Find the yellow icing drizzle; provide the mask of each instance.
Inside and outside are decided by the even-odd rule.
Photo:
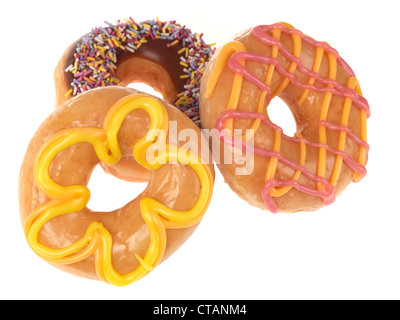
[[[327,151],[325,147],[319,147],[319,155],[317,169],[317,175],[325,179],[326,173],[326,155]],[[329,108],[333,94],[329,91],[325,93],[321,108],[320,117],[320,121],[326,121],[328,116]],[[335,56],[331,54],[327,53],[329,66],[329,79],[336,80],[337,74],[337,61]],[[327,143],[326,130],[326,126],[319,124],[319,140],[320,144],[326,145]],[[322,190],[325,188],[322,183],[316,182],[318,190]],[[333,87],[332,85],[328,85],[328,87]]]
[[[245,45],[239,42],[234,41],[226,44],[221,50],[219,57],[216,62],[213,71],[210,75],[205,96],[207,98],[209,98],[214,90],[214,88],[220,76],[228,62],[229,58],[233,53],[246,50]],[[238,74],[235,74],[234,77],[231,94],[228,103],[227,110],[232,110],[237,109],[238,104],[240,97],[240,95],[243,79],[242,75]],[[226,128],[233,130],[233,119],[229,119],[226,124]],[[244,61],[240,63],[244,66]]]
[[[277,167],[279,162],[277,157],[272,157],[269,162],[266,173],[265,181],[267,181],[275,176]],[[292,34],[293,46],[293,51],[294,56],[298,58],[301,52],[301,47],[302,41],[300,36],[296,34]],[[281,150],[281,131],[275,129],[275,136],[273,148],[273,151],[280,152]],[[287,86],[290,82],[289,78],[284,78],[283,80],[275,91],[271,96],[271,100],[275,97],[279,95]],[[278,189],[276,188],[271,188],[270,194],[276,197],[284,195],[292,188],[289,186]],[[297,67],[297,63],[291,62],[288,70],[290,73],[294,73]],[[278,51],[278,47],[273,45],[272,50],[272,57],[277,59]],[[276,39],[280,39],[281,34],[281,30],[275,29],[272,34]],[[267,77],[269,86],[271,81],[273,72],[276,66],[272,64],[268,68],[273,70],[269,73],[272,75]],[[306,157],[304,145],[302,145],[300,149],[301,151],[300,158],[304,158]],[[297,180],[300,175],[300,172],[296,172],[292,178],[292,179]],[[287,24],[286,23],[286,27],[294,28]]]
[[[81,261],[92,255],[95,257],[95,266],[98,277],[105,282],[118,286],[124,286],[140,279],[156,267],[163,257],[167,242],[166,229],[174,229],[185,228],[193,225],[200,221],[208,206],[212,195],[213,183],[212,174],[209,167],[201,161],[200,157],[189,150],[175,145],[166,144],[166,138],[168,131],[168,115],[164,106],[155,99],[142,95],[133,95],[123,98],[113,105],[106,117],[102,128],[91,128],[87,127],[67,129],[56,134],[46,141],[41,148],[36,157],[34,165],[34,175],[35,181],[40,189],[50,200],[32,211],[28,216],[24,224],[24,230],[28,243],[37,254],[48,262],[59,264],[69,264]],[[48,221],[55,217],[84,209],[90,198],[90,191],[83,185],[63,186],[59,185],[52,180],[49,174],[49,169],[52,161],[57,154],[68,147],[81,142],[87,142],[92,144],[99,159],[107,164],[114,164],[118,162],[122,155],[118,144],[117,135],[123,121],[128,114],[137,109],[145,110],[150,118],[150,128],[147,134],[134,145],[133,154],[138,163],[149,169],[154,170],[171,161],[189,165],[197,175],[201,186],[196,203],[190,210],[184,211],[173,210],[154,199],[149,197],[143,198],[140,203],[141,214],[149,230],[150,244],[144,257],[136,256],[140,264],[132,273],[121,275],[112,266],[112,253],[113,239],[108,230],[99,222],[92,222],[87,229],[83,237],[69,246],[59,249],[49,248],[38,241],[39,232]],[[158,151],[157,157],[148,161],[145,154],[150,147]]]

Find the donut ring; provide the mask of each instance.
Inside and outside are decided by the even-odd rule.
[[[110,87],[90,91],[75,98],[56,109],[37,131],[29,146],[21,168],[19,186],[20,210],[26,238],[33,251],[48,262],[63,270],[86,278],[99,279],[117,286],[125,286],[145,276],[170,255],[192,234],[207,209],[212,195],[214,174],[213,167],[200,157],[200,140],[185,142],[177,141],[175,145],[169,132],[169,124],[176,120],[178,133],[187,128],[195,131],[201,139],[200,131],[195,124],[175,108],[160,100],[128,88]],[[120,209],[106,213],[95,212],[85,207],[91,195],[87,185],[94,167],[101,161],[111,164],[118,162],[126,152],[133,152],[136,161],[131,163],[133,167],[144,166],[152,173],[147,189],[135,199]]]
[[[115,24],[106,22],[106,26],[93,29],[67,48],[60,59],[55,71],[54,76],[56,91],[56,107],[72,97],[91,89],[106,86],[113,86],[117,85],[126,86],[134,82],[146,83],[162,94],[166,101],[173,104],[199,126],[199,101],[200,81],[206,65],[210,57],[215,50],[202,39],[203,34],[194,33],[189,29],[173,21],[163,22],[157,19],[137,23],[130,18],[124,22],[119,21]]]
[[[284,22],[267,26],[257,26],[240,34],[220,49],[209,62],[202,80],[200,110],[201,126],[206,129],[218,128],[222,145],[232,145],[254,152],[254,169],[251,174],[239,176],[235,170],[241,165],[226,163],[222,151],[219,167],[226,181],[238,195],[254,206],[276,212],[312,211],[333,202],[352,180],[356,182],[365,176],[368,150],[366,121],[370,114],[368,102],[362,95],[359,83],[352,70],[336,51],[326,43],[316,41]],[[296,137],[288,137],[279,126],[271,122],[268,116],[268,106],[275,97],[282,99],[291,110],[297,125]],[[250,130],[239,137],[234,137],[233,129]]]

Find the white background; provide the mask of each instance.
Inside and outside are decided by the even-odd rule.
[[[400,117],[399,93],[400,55],[398,16],[394,1],[335,1],[331,3],[320,1],[230,1],[231,5],[224,1],[84,1],[14,1],[1,3],[1,65],[1,115],[1,154],[0,279],[0,299],[400,299],[400,211],[397,202],[399,198],[399,141],[397,137]],[[130,16],[139,21],[158,17],[162,20],[175,20],[197,32],[204,32],[206,42],[221,45],[243,29],[257,25],[286,21],[316,39],[329,42],[346,60],[359,78],[364,95],[369,101],[372,112],[368,125],[370,152],[367,177],[358,184],[351,184],[335,203],[314,213],[282,214],[275,215],[252,207],[237,197],[217,174],[213,199],[203,221],[192,237],[174,255],[143,279],[127,287],[117,288],[101,282],[83,279],[62,272],[44,262],[32,252],[25,241],[19,217],[17,190],[19,169],[27,146],[37,128],[54,108],[53,72],[59,58],[67,46],[95,26],[102,26],[104,19],[113,22]],[[146,186],[120,183],[114,178],[105,179],[99,187],[91,182],[93,197],[101,198],[103,192],[123,188],[117,193],[125,196],[120,205],[137,195]]]

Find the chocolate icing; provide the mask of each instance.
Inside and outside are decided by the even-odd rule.
[[[186,79],[180,79],[180,77],[183,73],[183,67],[180,63],[180,54],[177,52],[183,48],[181,42],[175,45],[167,48],[167,44],[172,42],[169,40],[157,39],[153,40],[148,38],[148,42],[143,44],[138,50],[133,53],[127,50],[117,49],[117,61],[116,65],[117,69],[120,63],[134,55],[138,57],[146,59],[162,66],[168,73],[177,89],[177,92],[181,92],[185,90],[183,86],[186,84]],[[65,60],[65,69],[69,66],[75,62],[74,54],[75,54],[77,45],[83,41],[82,39],[90,35],[86,34],[69,47],[69,51]],[[65,77],[67,87],[73,80],[73,74],[68,72]]]

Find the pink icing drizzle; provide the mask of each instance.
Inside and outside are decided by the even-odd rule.
[[[234,72],[239,74],[262,90],[271,93],[271,88],[252,74],[240,63],[243,59],[268,64],[273,64],[279,73],[290,80],[292,84],[300,88],[322,93],[329,92],[344,98],[350,98],[355,106],[361,110],[365,110],[369,118],[370,110],[367,100],[352,89],[342,86],[335,80],[323,78],[318,74],[307,69],[301,64],[301,60],[287,51],[279,40],[271,36],[265,32],[278,28],[289,34],[298,34],[306,42],[315,47],[321,47],[327,52],[335,56],[339,65],[353,78],[354,73],[347,63],[340,57],[337,51],[324,42],[319,42],[305,35],[301,31],[294,29],[289,29],[280,24],[275,24],[268,26],[258,26],[253,29],[253,35],[260,41],[267,45],[277,46],[282,54],[290,61],[296,63],[298,70],[304,74],[327,86],[328,87],[318,87],[297,81],[295,76],[280,65],[277,59],[255,53],[244,51],[240,51],[232,55],[228,63],[229,68]],[[332,203],[335,199],[334,189],[325,178],[316,175],[310,172],[304,167],[285,158],[278,152],[262,149],[247,145],[245,141],[241,140],[241,148],[252,148],[255,154],[266,157],[276,157],[284,164],[294,170],[298,170],[307,178],[324,185],[325,190],[314,189],[301,184],[294,180],[269,179],[262,188],[261,195],[268,209],[274,213],[278,212],[278,207],[269,192],[272,188],[290,186],[295,188],[304,193],[321,197],[325,205]],[[284,139],[295,142],[303,142],[310,147],[324,148],[331,153],[342,156],[344,162],[355,172],[359,173],[363,178],[366,174],[366,167],[359,164],[346,153],[330,148],[327,144],[314,143],[304,139],[290,137],[284,134],[281,128],[274,124],[263,114],[234,110],[228,110],[220,115],[215,126],[221,133],[220,139],[225,143],[237,146],[237,141],[222,131],[226,120],[233,118],[258,119],[271,128],[280,131]],[[330,123],[326,121],[320,121],[319,124],[336,131],[345,131],[348,137],[368,151],[370,146],[354,134],[347,127]]]

